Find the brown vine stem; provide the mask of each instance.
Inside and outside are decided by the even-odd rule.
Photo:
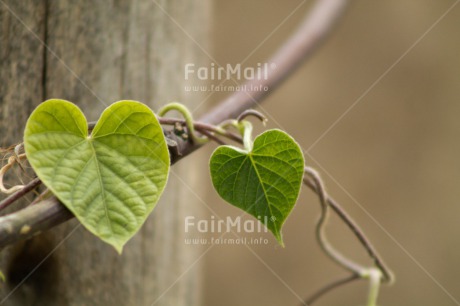
[[[305,301],[304,305],[310,305],[317,299],[325,293],[331,290],[354,280],[368,278],[370,281],[370,285],[368,305],[375,305],[377,300],[379,284],[383,281],[391,281],[391,273],[385,265],[380,257],[373,248],[370,242],[356,223],[345,212],[337,203],[334,203],[335,211],[339,216],[343,222],[347,224],[374,261],[378,268],[370,268],[362,266],[345,257],[330,244],[326,235],[326,224],[329,216],[330,198],[326,191],[323,181],[317,171],[309,167],[305,167],[304,170],[305,175],[303,180],[305,185],[313,189],[318,196],[321,206],[321,214],[316,227],[316,235],[317,241],[324,253],[330,257],[334,261],[352,274],[348,277],[328,284],[320,289]]]
[[[41,184],[41,180],[39,178],[35,178],[23,187],[23,188],[12,194],[0,202],[0,211],[4,209],[22,197],[28,193],[33,190]]]
[[[339,204],[339,203],[332,198],[326,195],[325,199],[328,205],[339,217],[347,226],[352,232],[361,244],[365,249],[370,257],[374,262],[375,265],[382,273],[383,278],[382,281],[389,283],[393,282],[394,278],[390,270],[367,237],[362,230],[356,223],[351,216],[349,216],[343,208]],[[321,192],[318,188],[317,184],[309,177],[305,176],[303,181],[306,186],[319,195]],[[359,272],[357,269],[347,268],[349,270],[353,273]]]
[[[263,90],[240,91],[230,96],[211,111],[204,115],[199,121],[207,122],[216,124],[230,118],[235,118],[247,109],[254,107],[260,101],[272,92],[288,77],[320,46],[324,39],[339,19],[343,12],[348,1],[344,0],[323,0],[317,2],[305,19],[295,32],[284,44],[267,62],[276,65],[276,69],[269,69],[263,72],[269,76],[265,79],[256,79],[249,81],[244,84],[243,88],[267,88],[267,91]]]
[[[235,118],[245,110],[253,107],[278,86],[307,58],[313,53],[331,30],[342,14],[348,0],[318,0],[304,21],[294,33],[268,62],[276,64],[277,68],[272,71],[268,71],[268,78],[249,81],[246,88],[268,87],[268,91],[249,91],[245,92],[241,91],[236,92],[198,120],[206,124],[216,125],[225,120]],[[0,217],[0,249],[21,239],[28,238],[40,232],[54,227],[71,218],[70,213],[54,196],[42,202],[25,208],[7,216]],[[171,150],[171,159],[172,165],[201,146],[184,140],[171,133],[170,137],[177,143],[176,149]]]
[[[40,205],[32,205],[15,213],[1,217],[0,236],[0,246],[2,247],[33,236],[39,234],[41,231],[46,230],[73,218],[72,213],[59,202],[56,197],[52,197],[41,202]]]
[[[216,135],[220,135],[225,137],[236,142],[242,142],[242,140],[241,136],[234,133],[230,131],[221,129],[217,126],[214,125],[201,122],[194,122],[194,126],[197,131],[202,133],[205,134],[210,134],[216,136]],[[184,119],[166,118],[159,118],[160,123],[163,125],[173,125],[177,123],[181,123],[179,124],[184,125],[186,124]]]
[[[203,131],[200,131],[203,135],[207,137],[207,139],[211,140],[215,142],[220,145],[226,145],[226,143],[219,138],[214,135],[216,134],[210,133],[210,132],[206,130],[201,130]]]
[[[305,300],[301,305],[311,305],[318,299],[322,296],[330,291],[348,283],[361,279],[362,278],[358,275],[356,274],[352,274],[346,277],[342,278],[341,278],[328,284],[317,291]]]
[[[305,174],[304,181],[311,179],[315,185],[316,191],[320,201],[321,207],[321,213],[319,221],[317,222],[316,233],[317,240],[324,253],[326,254],[334,261],[345,269],[357,275],[362,275],[366,268],[350,260],[344,256],[331,245],[328,240],[326,234],[326,227],[329,215],[329,210],[330,206],[328,203],[328,196],[326,192],[324,184],[316,170],[306,166],[304,169]],[[367,238],[364,243],[368,243]]]

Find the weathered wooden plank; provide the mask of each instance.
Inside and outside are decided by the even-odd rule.
[[[183,64],[190,61],[201,63],[207,58],[170,18],[174,18],[198,42],[205,44],[209,13],[208,2],[191,0],[183,1],[43,1],[19,2],[11,0],[7,2],[14,14],[0,4],[0,68],[0,106],[2,147],[20,140],[25,121],[33,108],[46,98],[63,98],[74,102],[83,109],[89,120],[96,120],[104,107],[120,99],[133,99],[142,101],[155,108],[171,100],[181,100],[192,106],[201,103],[202,94],[185,95],[184,90]],[[155,305],[198,305],[197,270],[186,274],[174,287],[168,288],[197,257],[197,249],[186,249],[183,238],[183,219],[197,204],[189,190],[196,190],[198,186],[197,168],[206,164],[196,160],[191,163],[182,163],[173,169],[165,195],[141,231],[126,247],[121,257],[113,249],[100,242],[73,220],[52,231],[3,251],[2,270],[7,274],[8,282],[3,288],[1,299],[12,293],[3,305],[150,305],[161,297]],[[44,264],[12,292],[28,273],[47,256]],[[37,38],[41,39],[49,48],[45,48]],[[182,181],[190,186],[184,188]],[[24,21],[23,25],[16,17]],[[31,31],[26,30],[25,23]]]

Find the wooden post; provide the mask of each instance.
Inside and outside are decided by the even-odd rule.
[[[96,120],[104,108],[115,101],[123,99],[140,100],[155,109],[162,104],[175,100],[183,102],[192,108],[200,103],[205,96],[198,93],[188,96],[184,90],[184,65],[189,62],[199,65],[209,60],[196,43],[207,49],[206,38],[209,21],[209,2],[195,0],[169,1],[151,0],[125,1],[57,1],[52,0],[32,1],[10,1],[0,2],[0,131],[2,147],[20,142],[27,117],[40,102],[50,98],[60,98],[70,100],[82,108],[89,121]],[[7,284],[0,284],[0,305],[199,305],[199,282],[196,268],[188,272],[175,282],[197,257],[197,249],[186,248],[184,241],[183,217],[200,208],[188,190],[197,190],[200,175],[206,175],[204,171],[196,171],[200,167],[206,167],[206,163],[195,160],[191,163],[183,162],[173,167],[165,194],[151,216],[141,230],[126,246],[121,256],[87,232],[75,219],[51,231],[3,250],[0,257],[0,269],[7,277]]]

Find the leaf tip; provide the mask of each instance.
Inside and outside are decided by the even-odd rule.
[[[122,255],[123,247],[125,245],[121,244],[112,244],[112,245],[115,249],[117,251],[118,255]]]
[[[282,236],[281,232],[280,231],[275,233],[273,233],[279,245],[283,248],[285,247],[285,246]]]

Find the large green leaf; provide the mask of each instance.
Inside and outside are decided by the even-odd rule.
[[[278,130],[268,130],[260,135],[255,139],[252,151],[248,152],[232,146],[221,146],[214,151],[210,161],[210,168],[213,185],[221,197],[231,204],[242,209],[257,218],[266,225],[269,230],[274,234],[279,243],[283,245],[281,227],[294,206],[298,197],[303,176],[304,162],[303,155],[297,143],[285,132]]]
[[[30,163],[40,179],[78,219],[89,231],[113,246],[121,253],[123,245],[137,232],[156,204],[166,185],[169,169],[169,154],[161,126],[152,111],[140,102],[132,101],[120,101],[111,105],[104,111],[91,134],[88,136],[86,119],[80,109],[72,103],[62,100],[48,100],[38,106],[31,115],[26,126],[24,138],[25,150]]]

